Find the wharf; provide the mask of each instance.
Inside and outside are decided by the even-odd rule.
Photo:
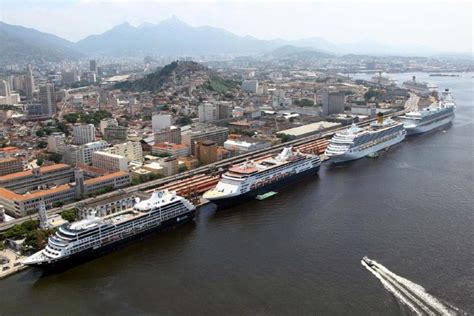
[[[168,177],[147,182],[122,189],[95,197],[71,203],[60,208],[55,208],[48,211],[48,216],[60,213],[65,210],[74,208],[79,204],[84,204],[117,195],[140,191],[151,191],[154,189],[166,189],[175,190],[185,196],[194,199],[206,191],[209,186],[215,181],[214,186],[217,181],[214,177],[225,171],[231,165],[240,163],[248,159],[257,159],[270,156],[281,150],[283,147],[292,146],[296,149],[304,153],[316,153],[321,155],[324,151],[330,139],[334,133],[348,127],[341,127],[321,134],[313,135],[279,144],[267,149],[255,151],[219,161],[213,164],[200,167]],[[37,219],[37,214],[28,217],[20,218],[4,223],[0,223],[0,232],[4,231],[16,224],[19,224],[30,219]],[[360,126],[366,126],[374,120],[368,120],[357,124]],[[406,112],[404,110],[390,115],[392,117],[402,115]],[[323,157],[322,162],[326,159]]]
[[[0,252],[0,260],[5,259],[9,262],[2,264],[0,264],[0,279],[6,278],[7,277],[15,273],[23,270],[29,267],[23,265],[20,261],[26,257],[24,257],[19,255],[10,249],[5,249],[1,251]]]

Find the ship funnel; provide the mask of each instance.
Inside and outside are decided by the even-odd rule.
[[[377,114],[377,123],[379,124],[383,124],[384,120],[383,114],[380,112]]]

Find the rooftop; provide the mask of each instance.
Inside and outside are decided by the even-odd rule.
[[[11,180],[16,178],[20,178],[29,177],[33,175],[33,170],[25,170],[27,171],[23,171],[6,175],[2,176],[0,176],[0,182]],[[50,166],[40,167],[39,169],[41,174],[52,172],[63,169],[69,169],[72,167],[66,164],[55,164]]]

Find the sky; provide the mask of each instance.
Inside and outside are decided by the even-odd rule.
[[[121,23],[126,22],[136,25],[146,22],[157,23],[174,15],[188,24],[195,26],[207,25],[222,28],[239,35],[249,35],[262,39],[271,39],[280,38],[289,40],[313,37],[319,37],[337,44],[364,41],[373,41],[385,44],[409,49],[428,48],[439,52],[468,53],[473,51],[473,5],[471,0],[304,0],[190,0],[186,1],[170,0],[0,0],[0,21],[30,27],[62,37],[72,41],[77,41],[93,34],[99,34]]]

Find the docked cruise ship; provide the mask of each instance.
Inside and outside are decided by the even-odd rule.
[[[374,75],[371,79],[372,82],[378,84],[382,86],[395,86],[397,83],[397,81],[389,76],[381,72],[380,71],[378,75]]]
[[[411,80],[403,82],[403,87],[420,95],[425,96],[436,94],[437,94],[437,90],[438,88],[435,84],[427,82],[421,82],[416,80],[416,76],[413,76]]]
[[[299,152],[295,152],[291,147],[286,147],[275,157],[264,158],[256,161],[247,161],[241,164],[230,167],[228,171],[223,174],[216,187],[206,192],[203,197],[221,207],[229,206],[255,197],[260,194],[264,194],[274,189],[303,178],[308,175],[315,175],[318,171],[321,163],[318,155],[314,154],[304,154]]]
[[[455,113],[455,102],[448,88],[442,94],[441,98],[439,101],[420,111],[409,112],[400,117],[402,122],[403,123],[408,135],[423,133],[432,130],[450,123],[454,119]]]
[[[369,127],[363,128],[359,127],[354,124],[349,128],[341,132],[338,132],[334,135],[325,151],[325,155],[330,158],[332,162],[339,163],[350,161],[373,155],[379,151],[403,141],[406,135],[406,132],[402,123],[396,122],[391,119],[384,119],[380,113],[376,122],[371,123]]]
[[[55,233],[48,238],[48,242],[45,248],[25,259],[23,264],[45,268],[55,267],[76,262],[101,254],[123,242],[135,238],[153,230],[160,230],[167,227],[173,227],[188,222],[195,217],[195,207],[189,201],[173,192],[167,191],[155,191],[150,198],[142,201],[137,200],[133,207],[104,217],[97,217],[93,215],[86,219],[61,225]]]

